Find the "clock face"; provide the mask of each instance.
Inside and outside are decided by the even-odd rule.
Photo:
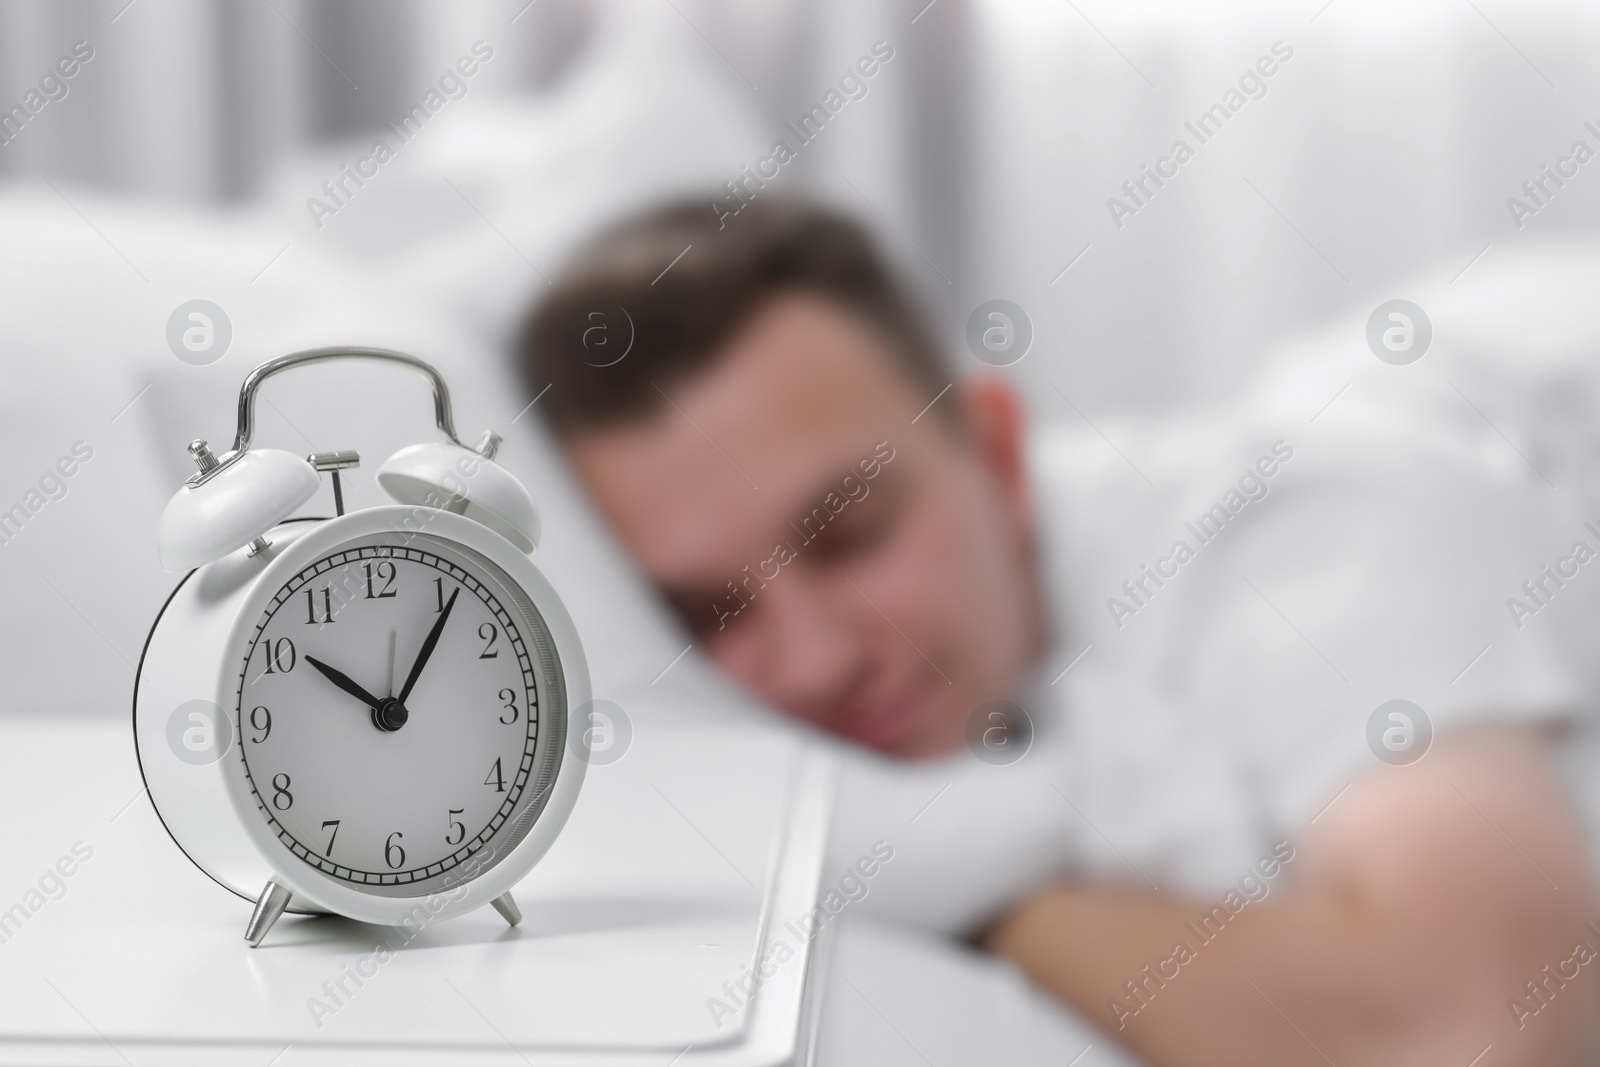
[[[235,721],[242,772],[260,813],[286,849],[329,876],[384,895],[418,895],[440,885],[458,885],[495,863],[528,832],[541,811],[561,758],[566,707],[560,666],[550,633],[526,593],[489,559],[452,541],[423,534],[386,534],[357,539],[311,562],[278,589],[254,628],[241,669]]]

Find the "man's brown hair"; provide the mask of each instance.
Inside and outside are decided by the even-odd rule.
[[[882,334],[896,367],[931,399],[948,385],[951,376],[941,352],[929,335],[922,313],[861,226],[837,211],[797,201],[774,199],[749,203],[736,215],[719,220],[705,199],[669,203],[607,229],[586,245],[527,319],[517,344],[517,362],[531,397],[549,389],[539,408],[559,436],[636,419],[665,404],[661,393],[707,369],[736,331],[770,298],[786,291],[812,292],[828,298]]]

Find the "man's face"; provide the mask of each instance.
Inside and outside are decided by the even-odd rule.
[[[981,703],[1008,695],[1041,643],[1017,403],[996,383],[953,389],[937,402],[956,409],[922,411],[932,400],[891,363],[883,337],[823,297],[797,293],[772,297],[703,373],[673,387],[658,411],[640,421],[575,433],[567,442],[570,457],[602,512],[714,661],[774,706],[821,727],[899,756],[931,756],[961,744],[968,718]]]

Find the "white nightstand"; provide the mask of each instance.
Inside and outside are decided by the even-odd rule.
[[[661,718],[639,714],[631,749],[615,764],[591,767],[571,822],[547,857],[515,890],[525,919],[514,929],[489,909],[412,931],[325,917],[286,917],[257,950],[240,936],[251,906],[192,867],[169,838],[143,794],[127,721],[86,723],[19,717],[0,722],[0,806],[8,822],[0,883],[0,1064],[246,1064],[250,1065],[499,1063],[508,1064],[772,1065],[804,1063],[815,1023],[811,991],[819,953],[803,919],[816,905],[834,775],[831,758],[784,735],[758,729],[665,728]],[[725,990],[763,960],[769,973],[744,1008]]]

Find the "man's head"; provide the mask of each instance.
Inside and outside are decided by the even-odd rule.
[[[835,213],[791,203],[752,203],[723,230],[703,202],[659,209],[604,233],[586,248],[524,328],[519,355],[527,384],[536,393],[549,387],[540,407],[602,513],[711,659],[783,711],[871,746],[905,756],[935,755],[959,744],[975,707],[1008,693],[1041,644],[1018,403],[996,382],[955,383],[915,308],[859,227]]]

